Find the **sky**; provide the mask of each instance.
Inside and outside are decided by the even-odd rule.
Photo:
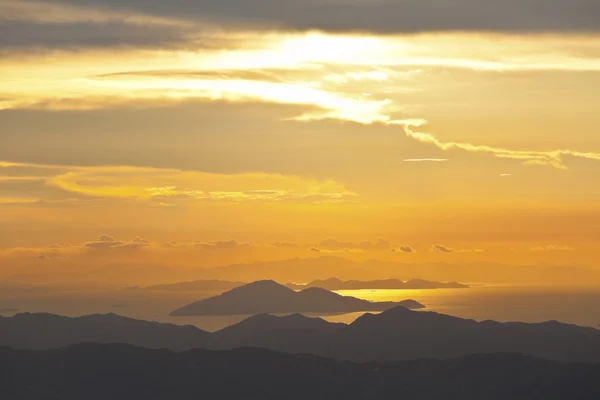
[[[412,0],[145,0],[0,0],[0,277],[45,275],[51,281],[86,268],[136,263],[168,265],[173,270],[300,257],[341,256],[360,261],[372,259],[410,263],[577,264],[600,270],[600,112],[600,3],[595,0],[422,1]]]

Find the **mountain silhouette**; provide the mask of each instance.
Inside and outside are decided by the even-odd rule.
[[[554,321],[539,323],[501,323],[492,321],[479,322],[431,312],[414,312],[401,307],[397,307],[378,314],[364,314],[337,335],[329,348],[329,355],[336,358],[360,361],[377,360],[404,360],[422,358],[444,358],[464,356],[468,354],[505,352],[522,353],[545,358],[564,361],[600,361],[600,330],[561,323]]]
[[[213,292],[230,290],[236,287],[243,286],[245,282],[240,282],[217,280],[195,280],[197,281],[182,282],[167,284],[160,284],[143,287],[128,287],[124,290],[131,291],[137,291],[141,290],[148,291],[157,291],[180,292],[190,291],[209,292],[213,291]]]
[[[498,282],[517,281],[522,284],[586,284],[599,280],[600,272],[596,269],[580,265],[555,265],[542,263],[530,266],[505,264],[489,262],[452,263],[444,262],[414,262],[386,261],[371,259],[359,262],[343,257],[329,255],[315,257],[286,259],[195,269],[187,275],[192,279],[215,279],[250,282],[260,279],[271,279],[281,282],[309,282],[316,279],[324,280],[334,277],[344,280],[366,280],[395,278],[405,280],[417,277],[431,281],[488,282]],[[167,271],[171,276],[175,272]]]
[[[64,347],[72,344],[89,342],[98,343],[119,343],[130,344],[150,348],[167,348],[175,350],[183,350],[192,348],[209,346],[210,334],[195,327],[144,321],[119,316],[115,314],[97,315],[92,315],[74,318],[42,313],[22,313],[14,316],[0,319],[0,345],[9,346],[16,348],[43,349]]]
[[[171,316],[220,315],[251,315],[265,313],[275,314],[280,313],[345,313],[363,311],[381,311],[398,306],[402,306],[413,309],[424,308],[423,305],[413,300],[407,300],[400,302],[372,302],[351,297],[344,297],[321,288],[310,288],[297,292],[273,281],[265,280],[251,283],[231,290],[220,295],[192,303],[172,312]]]
[[[280,317],[267,314],[260,314],[243,320],[239,323],[223,329],[212,334],[212,349],[229,349],[241,347],[256,347],[291,353],[302,353],[325,354],[333,334],[344,329],[348,325],[341,323],[331,323],[319,318],[311,318],[298,314],[294,314]]]
[[[401,306],[376,314],[365,314],[349,325],[329,322],[296,314],[286,316],[258,315],[211,334],[193,327],[134,320],[112,314],[70,318],[44,314],[18,314],[13,317],[0,318],[0,345],[23,349],[47,349],[82,343],[123,343],[152,348],[166,348],[178,351],[196,348],[213,349],[232,349],[242,347],[257,347],[296,354],[305,353],[342,360],[361,361],[395,361],[428,358],[445,359],[480,353],[520,353],[558,361],[581,362],[600,362],[600,330],[550,321],[542,323],[502,323],[491,321],[479,322],[426,311],[411,311]]]
[[[376,289],[435,289],[450,288],[454,289],[467,288],[470,286],[455,282],[450,282],[446,283],[419,279],[414,279],[404,282],[397,279],[373,280],[360,281],[358,280],[343,281],[337,278],[330,278],[323,280],[315,280],[305,285],[291,284],[285,285],[291,289],[298,290],[313,287],[318,287],[330,290],[353,290]]]
[[[546,400],[563,399],[594,400],[600,398],[600,365],[559,363],[515,354],[486,354],[447,360],[423,360],[388,363],[352,363],[305,355],[292,355],[257,349],[239,349],[231,351],[194,350],[180,353],[164,350],[151,350],[125,345],[85,344],[54,351],[26,351],[0,348],[0,395],[3,400],[61,399],[66,400],[129,400],[133,399],[160,400],[216,399],[223,400],[251,399],[324,400],[336,399],[355,400],[402,398],[421,400],[453,399],[470,400],[542,399]]]

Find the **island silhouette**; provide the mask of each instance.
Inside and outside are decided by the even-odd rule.
[[[384,289],[461,289],[468,288],[470,286],[456,282],[441,282],[418,279],[414,279],[407,281],[403,281],[396,279],[374,280],[355,280],[343,281],[337,278],[331,278],[323,280],[315,280],[305,284],[287,284],[286,286],[292,289],[297,290],[313,287],[318,287],[330,290],[345,290]]]
[[[382,311],[398,306],[414,309],[424,308],[425,306],[413,300],[406,300],[398,302],[372,302],[352,297],[345,297],[322,288],[312,287],[297,292],[285,286],[270,280],[264,280],[237,287],[220,295],[189,304],[174,311],[169,315],[177,316],[226,315],[247,315],[263,313],[344,313],[364,311]]]
[[[300,290],[313,287],[318,287],[329,290],[349,290],[372,289],[417,289],[421,290],[432,289],[458,289],[469,288],[469,285],[456,282],[442,282],[419,279],[413,279],[406,281],[395,279],[369,280],[354,280],[344,281],[334,277],[322,280],[314,280],[306,284],[292,283],[287,283],[283,285],[294,290]],[[136,286],[126,287],[124,291],[152,291],[175,292],[223,292],[248,284],[244,282],[213,279],[208,280],[198,280],[165,284],[150,285],[143,287]]]

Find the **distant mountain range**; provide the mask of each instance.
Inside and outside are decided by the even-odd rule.
[[[413,279],[405,282],[397,279],[373,280],[361,281],[355,280],[347,281],[343,281],[337,278],[331,278],[323,280],[315,280],[305,284],[300,284],[288,283],[284,286],[294,290],[300,290],[313,287],[318,287],[330,290],[349,290],[372,289],[431,289],[454,288],[469,288],[469,286],[461,283],[453,282],[448,283],[418,279]],[[152,285],[143,287],[136,286],[124,288],[127,291],[156,291],[179,292],[223,292],[245,285],[246,283],[237,281],[217,280],[195,280],[197,281],[182,282],[167,284]]]
[[[322,288],[312,287],[298,292],[272,281],[266,280],[251,283],[231,290],[220,295],[192,303],[172,312],[171,316],[228,315],[250,315],[262,313],[319,313],[328,314],[367,311],[382,311],[398,306],[414,309],[424,308],[425,306],[413,300],[406,300],[398,302],[372,302],[352,297],[344,297]]]
[[[469,288],[469,286],[461,283],[453,282],[448,283],[418,279],[413,279],[405,282],[397,279],[374,280],[366,281],[353,280],[347,281],[343,281],[337,278],[331,278],[324,280],[315,280],[305,285],[299,284],[287,284],[286,287],[296,290],[301,290],[306,288],[317,287],[323,288],[329,290],[339,290],[390,289],[456,289]]]
[[[180,353],[163,350],[149,350],[126,345],[108,345],[86,344],[55,351],[21,351],[0,347],[0,397],[4,400],[37,400],[42,399],[85,400],[172,400],[210,399],[229,400],[246,399],[327,400],[336,399],[355,400],[403,398],[421,400],[454,399],[468,400],[561,399],[594,400],[600,398],[600,365],[558,363],[515,354],[488,354],[448,360],[424,360],[389,363],[350,363],[307,355],[289,355],[258,349],[240,349],[229,351],[196,350]]]
[[[366,314],[349,325],[329,322],[296,314],[283,317],[262,314],[251,317],[237,324],[214,333],[209,333],[193,327],[133,320],[111,314],[71,318],[45,314],[18,314],[13,317],[0,318],[0,345],[23,349],[51,349],[79,343],[123,343],[152,348],[166,348],[179,351],[196,348],[215,349],[230,349],[242,347],[258,347],[290,353],[305,353],[342,360],[363,361],[394,361],[427,358],[447,359],[478,353],[521,353],[558,361],[575,361],[600,362],[600,330],[559,323],[554,321],[534,324],[522,323],[502,323],[491,321],[478,322],[426,311],[411,311],[401,306],[376,314]]]
[[[220,280],[195,280],[197,281],[182,282],[167,284],[152,285],[144,287],[139,287],[137,286],[124,288],[128,291],[138,291],[142,290],[147,291],[159,291],[182,292],[188,291],[191,292],[207,292],[226,291],[247,284],[243,282]]]
[[[334,277],[344,280],[366,280],[395,278],[405,281],[416,277],[433,281],[486,282],[514,282],[534,284],[546,283],[575,284],[588,284],[600,278],[600,272],[596,269],[579,265],[556,265],[545,263],[533,265],[512,265],[480,262],[455,264],[444,262],[429,263],[371,260],[359,262],[342,257],[328,255],[318,257],[286,259],[275,261],[268,261],[197,269],[190,273],[194,279],[217,279],[249,282],[260,279],[270,279],[280,282],[309,282],[315,279],[327,279]]]

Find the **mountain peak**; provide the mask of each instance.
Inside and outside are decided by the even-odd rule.
[[[278,314],[284,314],[304,312],[323,313],[336,312],[381,311],[398,305],[409,307],[422,308],[422,305],[414,301],[394,303],[390,302],[376,303],[352,297],[344,297],[328,290],[320,288],[310,288],[297,292],[285,286],[269,280],[250,283],[233,289],[220,295],[189,304],[171,313],[172,316],[211,315],[249,315],[265,313]]]

